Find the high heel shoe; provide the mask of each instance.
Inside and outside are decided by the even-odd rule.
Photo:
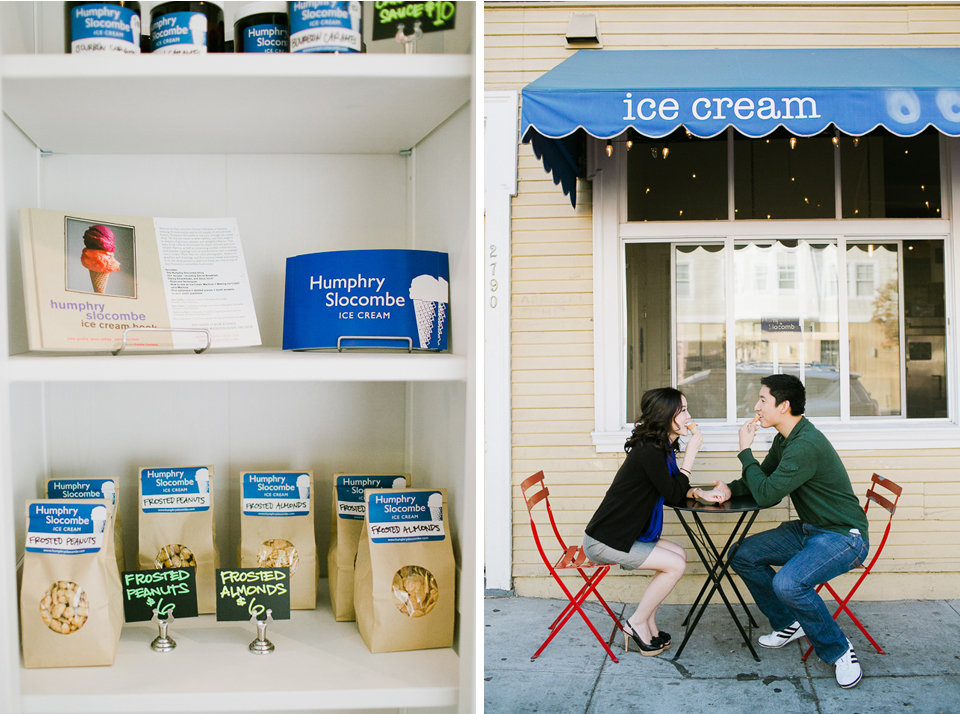
[[[669,648],[671,644],[671,637],[670,633],[660,631],[656,637],[652,638],[651,645],[656,646],[661,646],[665,649]]]
[[[658,645],[644,643],[640,637],[633,629],[628,621],[622,621],[621,624],[624,634],[624,648],[627,653],[629,640],[627,636],[633,639],[639,648],[642,656],[655,656],[661,653],[665,647]]]

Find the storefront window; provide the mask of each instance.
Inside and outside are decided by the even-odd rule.
[[[627,155],[628,187],[628,221],[726,220],[728,216],[727,186],[728,182],[726,135],[706,140],[688,136],[681,128],[663,139],[653,140],[635,136]]]
[[[781,128],[766,137],[755,140],[735,133],[734,146],[734,174],[735,216],[738,220],[753,219],[810,219],[835,217],[834,158],[833,132],[829,131],[813,137],[797,137]]]
[[[939,133],[932,128],[914,137],[901,138],[883,129],[878,129],[863,137],[840,136],[842,208],[842,218],[940,218],[941,200],[939,153]]]

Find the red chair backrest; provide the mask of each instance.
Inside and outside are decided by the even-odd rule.
[[[561,548],[566,550],[566,546],[555,521],[549,501],[549,490],[545,485],[543,472],[539,471],[526,479],[521,484],[521,489],[530,517],[531,526],[533,534],[542,555],[544,555],[541,548],[533,511],[534,506],[543,501],[554,533]]]
[[[870,571],[882,552],[890,531],[894,514],[903,488],[878,474],[874,473],[866,495],[867,499],[864,508],[866,514],[872,501],[889,513],[889,518],[880,543],[876,548],[874,555],[866,567],[866,572]],[[890,492],[885,495],[877,492],[878,486]],[[892,502],[889,498],[893,496]]]

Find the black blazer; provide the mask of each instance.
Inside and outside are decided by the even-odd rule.
[[[644,443],[632,448],[607,491],[602,502],[586,528],[587,535],[616,550],[628,553],[633,544],[649,525],[654,508],[661,494],[666,505],[683,505],[690,486],[689,479],[681,471],[677,477],[671,476],[663,450],[651,443]]]

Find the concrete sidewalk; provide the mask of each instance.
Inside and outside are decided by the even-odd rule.
[[[843,690],[835,683],[834,668],[812,654],[805,664],[800,659],[807,645],[805,638],[776,651],[757,647],[756,636],[770,632],[766,619],[751,605],[751,610],[761,627],[750,632],[761,661],[755,662],[723,605],[710,604],[678,661],[672,659],[683,638],[682,620],[689,606],[665,605],[658,612],[658,626],[672,634],[673,646],[657,657],[642,657],[634,646],[624,655],[622,634],[611,647],[620,663],[612,663],[578,614],[566,625],[536,661],[529,660],[549,633],[547,628],[563,608],[565,601],[514,597],[501,592],[487,594],[484,609],[484,714],[602,714],[624,712],[678,712],[692,714],[709,711],[741,714],[960,714],[960,600],[857,602],[851,608],[887,653],[880,656],[845,614],[838,621],[854,645],[865,676],[855,689]],[[584,608],[599,631],[609,638],[614,625],[599,603],[591,599]],[[618,615],[632,614],[637,604],[608,603]],[[746,628],[748,622],[738,606],[738,615]]]

